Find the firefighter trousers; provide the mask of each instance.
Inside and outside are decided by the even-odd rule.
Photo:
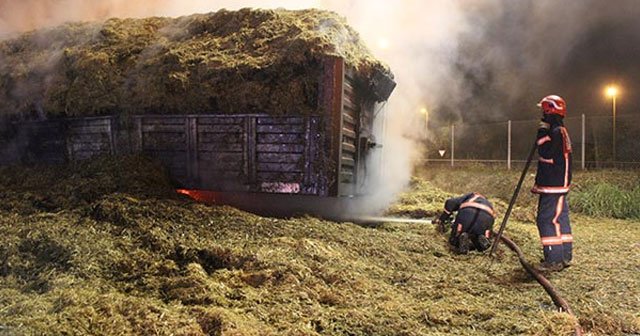
[[[478,240],[479,236],[484,236],[488,239],[495,219],[488,213],[482,210],[475,208],[465,208],[459,210],[454,222],[452,223],[451,232],[449,243],[455,247],[459,247],[459,237],[464,232],[468,233],[473,244],[471,248],[480,251],[486,250],[487,246],[482,246]]]
[[[573,238],[571,232],[567,195],[565,194],[540,194],[539,199],[537,217],[537,225],[543,247],[544,257],[545,261],[550,263],[569,262],[572,258],[572,248]]]

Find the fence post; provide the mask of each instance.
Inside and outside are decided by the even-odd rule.
[[[451,125],[451,167],[454,167],[454,162],[455,144],[454,146],[455,138],[455,127],[453,123]]]
[[[586,147],[585,143],[586,137],[585,131],[586,129],[585,124],[586,126],[586,121],[585,114],[582,114],[581,117],[581,169],[584,170],[585,168],[585,151]]]
[[[511,159],[512,151],[511,153],[512,147],[512,136],[511,138],[512,132],[512,121],[510,120],[508,120],[508,142],[507,147],[508,145],[507,152],[507,166],[508,170],[511,170]]]

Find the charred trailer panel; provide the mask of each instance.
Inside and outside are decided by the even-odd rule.
[[[324,59],[320,96],[320,109],[325,111],[327,128],[331,130],[329,136],[329,151],[330,161],[333,166],[329,189],[330,196],[350,196],[364,193],[368,177],[366,166],[369,153],[376,145],[373,129],[376,103],[386,101],[397,84],[386,74],[379,72],[375,72],[372,78],[360,78],[354,68],[345,67],[343,59],[337,57]]]
[[[109,116],[102,117],[72,118],[14,123],[10,123],[11,127],[4,130],[0,136],[1,141],[0,152],[0,164],[58,164],[76,160],[83,160],[99,155],[116,154],[116,132],[115,127],[117,118]]]
[[[66,121],[61,120],[53,120],[55,121],[27,122],[18,124],[14,124],[7,128],[0,137],[2,144],[0,148],[0,163],[5,164],[35,164],[39,163],[48,164],[56,164],[66,162],[68,157],[65,138],[68,130]]]
[[[136,116],[134,124],[135,143],[136,151],[157,159],[164,163],[171,175],[183,188],[235,192],[252,192],[285,193],[324,196],[328,196],[326,162],[323,149],[322,118],[317,116],[300,117],[257,115],[244,115]]]
[[[273,115],[277,113],[161,115],[116,116],[73,118],[17,123],[8,131],[3,131],[0,151],[5,163],[59,163],[90,158],[97,155],[140,153],[162,162],[179,188],[226,192],[309,195],[314,196],[352,196],[361,193],[366,182],[366,158],[373,142],[372,132],[375,102],[385,101],[396,83],[387,76],[378,72],[371,78],[360,78],[354,70],[348,68],[341,57],[325,57],[321,62],[316,112],[310,115]]]

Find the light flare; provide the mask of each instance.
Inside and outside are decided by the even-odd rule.
[[[606,87],[605,91],[605,95],[608,97],[615,97],[618,95],[619,91],[618,87],[614,85],[610,85]]]

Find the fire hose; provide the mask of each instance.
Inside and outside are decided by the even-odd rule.
[[[510,249],[516,254],[522,266],[543,288],[551,298],[557,308],[575,318],[575,316],[568,303],[558,292],[549,280],[540,272],[533,267],[526,259],[524,254],[517,244],[507,237],[503,235],[499,238]],[[435,219],[431,222],[437,225],[436,230],[440,233],[446,233],[447,223],[443,223]],[[574,327],[575,333],[576,336],[582,336],[582,329],[576,317],[576,323]],[[497,236],[496,232],[492,231],[493,236]]]
[[[571,309],[567,301],[562,297],[560,295],[548,279],[545,277],[530,264],[526,260],[523,252],[514,242],[505,236],[501,236],[500,238],[505,244],[510,249],[516,254],[521,264],[529,274],[535,278],[538,283],[542,286],[557,307],[571,316],[575,317],[575,315]],[[576,336],[582,335],[582,329],[576,317],[576,323],[574,327]],[[497,235],[494,231],[493,235]]]
[[[576,317],[571,309],[568,303],[558,292],[548,279],[531,265],[526,259],[524,254],[517,244],[504,235],[499,238],[505,243],[505,245],[515,253],[524,269],[540,284],[551,298],[557,308],[571,316]],[[436,230],[441,234],[446,233],[447,223],[436,221],[437,217],[432,220],[382,217],[362,217],[354,221],[362,224],[381,223],[389,222],[398,223],[429,224],[427,223],[437,224]],[[576,323],[574,327],[574,334],[577,336],[582,336],[582,329],[576,318]],[[497,233],[493,230],[492,234],[497,237]]]
[[[498,232],[495,236],[495,238],[489,253],[490,258],[494,255],[501,237],[505,228],[516,200],[519,194],[521,187],[534,155],[537,147],[537,143],[535,140],[529,154],[526,163],[508,206],[508,207]]]
[[[555,289],[549,280],[545,277],[530,264],[526,261],[523,251],[512,241],[503,235],[503,233],[520,190],[527,172],[529,168],[537,147],[537,142],[534,142],[529,153],[526,163],[519,180],[517,184],[498,232],[492,232],[495,237],[488,256],[492,258],[497,248],[499,242],[502,241],[517,255],[520,262],[523,267],[544,289],[558,308],[570,315],[576,317],[567,302]],[[582,329],[578,321],[574,328],[576,336],[582,335]]]

